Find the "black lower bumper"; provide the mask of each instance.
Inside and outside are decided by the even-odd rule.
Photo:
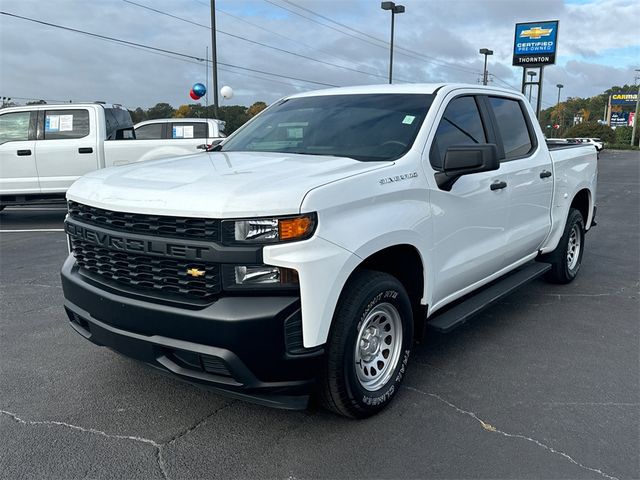
[[[107,347],[188,381],[221,391],[230,396],[281,408],[298,409],[306,407],[323,354],[323,348],[308,350],[301,347],[300,302],[298,297],[281,296],[263,297],[224,297],[203,308],[184,307],[159,303],[105,288],[83,275],[75,264],[73,257],[68,258],[61,271],[66,310],[72,327],[83,336],[98,345]]]

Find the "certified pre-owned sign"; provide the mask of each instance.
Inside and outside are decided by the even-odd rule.
[[[513,65],[526,67],[529,66],[541,66],[555,63],[558,29],[559,21],[545,21],[541,22],[516,23],[514,44]]]

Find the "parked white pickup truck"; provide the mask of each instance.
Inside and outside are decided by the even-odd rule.
[[[136,139],[156,139],[179,140],[183,142],[191,142],[194,149],[205,142],[210,144],[215,140],[225,137],[224,130],[226,122],[217,119],[201,118],[169,118],[165,119],[157,119],[144,121],[134,125]]]
[[[71,254],[61,270],[65,304],[72,328],[88,339],[181,377],[239,397],[287,408],[303,408],[312,392],[331,410],[350,417],[365,417],[382,410],[395,396],[409,363],[414,340],[425,326],[444,332],[461,324],[490,303],[544,273],[552,282],[570,282],[580,270],[586,232],[594,222],[597,170],[594,146],[570,146],[549,151],[530,105],[520,93],[496,88],[449,84],[350,87],[298,94],[277,102],[207,153],[94,172],[77,181],[67,193],[69,212],[66,224]]]
[[[131,119],[127,110],[115,105],[92,103],[88,104],[39,105],[8,108],[0,111],[0,209],[12,204],[45,203],[58,199],[63,200],[67,188],[78,178],[86,173],[102,168],[161,158],[190,154],[198,151],[197,146],[208,142],[206,138],[146,139],[136,140]],[[192,123],[181,128],[184,137],[185,127],[188,135],[195,128]],[[198,124],[194,131],[200,132]],[[216,125],[215,132],[219,133]]]

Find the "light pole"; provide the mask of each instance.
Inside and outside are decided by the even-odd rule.
[[[639,84],[638,88],[636,104],[633,122],[631,141],[631,146],[633,146],[635,142],[635,134],[638,127],[638,116],[640,104],[640,86]],[[640,69],[635,69],[636,72],[640,72]]]
[[[530,82],[529,89],[529,102],[531,102],[532,89],[532,85],[533,79],[537,74],[538,73],[530,71],[526,73],[529,75],[530,79],[529,84]]]
[[[406,8],[402,5],[397,5],[391,1],[385,1],[380,3],[383,10],[387,10],[391,11],[391,29],[390,52],[389,75],[389,84],[393,83],[392,82],[393,55],[394,35],[394,22],[395,14],[404,13]]]
[[[492,50],[485,48],[479,49],[479,53],[484,55],[484,62],[483,81],[483,85],[487,86],[488,82],[487,59],[488,55],[493,55],[494,52]]]
[[[216,33],[215,8],[215,0],[211,0],[210,7],[211,5],[211,24],[212,46],[212,72],[213,87],[214,109],[214,114],[215,118],[218,118],[218,90],[217,67],[217,56]]]
[[[565,86],[562,84],[557,84],[556,86],[558,89],[558,94],[557,101],[556,112],[559,116],[559,106],[560,101],[561,89]],[[560,127],[561,122],[559,117],[557,119],[559,127]],[[560,128],[558,128],[558,135],[559,137],[560,129]]]

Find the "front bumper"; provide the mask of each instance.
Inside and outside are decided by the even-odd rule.
[[[66,311],[72,327],[80,334],[97,345],[104,346],[185,380],[220,391],[230,396],[281,408],[298,409],[306,407],[324,352],[323,348],[303,349],[302,343],[300,300],[297,296],[235,296],[223,297],[208,306],[199,308],[160,303],[114,290],[94,282],[80,272],[71,255],[65,263],[61,272]]]

